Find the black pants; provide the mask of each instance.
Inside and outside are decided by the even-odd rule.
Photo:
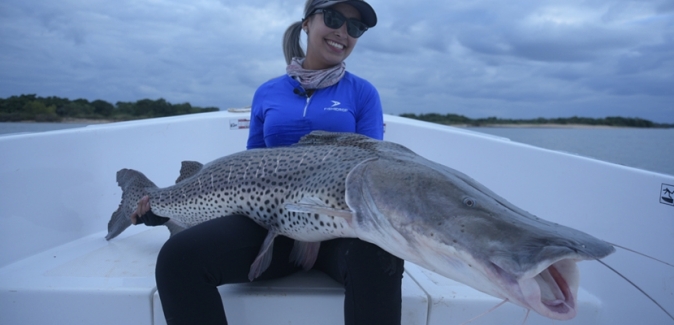
[[[156,273],[157,286],[166,319],[168,324],[227,324],[222,302],[216,286],[231,283],[247,283],[250,266],[258,253],[268,231],[245,216],[229,216],[209,221],[188,229],[170,238],[161,249],[157,260]],[[401,285],[404,261],[371,244],[357,239],[336,239],[321,243],[318,259],[314,268],[322,271],[345,286],[344,315],[346,324],[401,324]],[[288,261],[294,240],[280,236],[275,239],[272,264],[258,279],[269,279],[283,277],[302,269]]]

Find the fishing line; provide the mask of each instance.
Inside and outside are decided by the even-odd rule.
[[[674,316],[671,314],[661,305],[653,298],[633,282],[616,270],[604,262],[599,259],[596,259],[597,261],[605,266],[621,277],[633,286],[643,294],[655,304],[663,311],[673,320],[674,320]]]

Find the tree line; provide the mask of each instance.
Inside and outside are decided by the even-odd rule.
[[[218,111],[218,107],[208,107],[204,108],[193,106],[188,103],[172,104],[161,98],[156,100],[144,99],[133,102],[124,102],[118,101],[115,105],[103,100],[89,101],[85,99],[70,100],[65,98],[53,97],[39,97],[34,94],[14,96],[4,99],[0,98],[0,122],[30,121],[49,122],[58,122],[68,118],[77,119],[101,119],[119,121],[189,114]]]
[[[669,128],[674,127],[674,124],[662,124],[639,118],[612,117],[596,118],[579,117],[575,116],[567,118],[547,118],[525,119],[505,119],[494,117],[472,119],[462,115],[454,114],[446,114],[430,113],[424,114],[404,113],[399,116],[447,125],[460,125],[479,126],[502,125],[544,125],[548,124],[567,125],[579,125],[602,126],[652,128]]]

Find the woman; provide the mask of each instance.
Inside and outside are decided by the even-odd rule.
[[[288,66],[286,75],[268,81],[257,90],[253,100],[248,149],[285,146],[298,142],[301,137],[314,130],[360,133],[381,140],[383,136],[383,121],[381,105],[377,91],[370,83],[345,71],[344,61],[352,51],[363,32],[376,24],[376,15],[371,6],[361,0],[342,1],[308,0],[305,6],[305,18],[290,26],[284,36],[284,52]],[[208,221],[188,229],[170,238],[159,253],[156,269],[157,287],[168,324],[227,324],[225,313],[217,288],[221,284],[248,282],[248,273],[268,231],[245,216],[234,215]],[[403,261],[376,246],[357,239],[339,239],[322,242],[314,268],[324,272],[345,286],[344,316],[346,324],[400,324]],[[271,279],[288,275],[300,270],[289,259],[294,240],[280,236],[275,239],[271,265],[256,279]],[[166,218],[155,216],[149,209],[148,201],[145,197],[132,217],[133,222],[154,225],[164,223]],[[305,56],[299,44],[300,31],[307,33],[307,52]]]

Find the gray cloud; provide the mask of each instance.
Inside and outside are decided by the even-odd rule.
[[[636,1],[602,0],[580,1],[439,1],[371,0],[379,18],[379,24],[365,34],[346,63],[349,70],[369,80],[379,89],[386,112],[396,114],[407,112],[459,113],[473,117],[496,116],[516,118],[551,117],[579,115],[598,117],[613,115],[636,116],[662,122],[674,122],[674,29],[674,6],[670,0]],[[111,102],[163,97],[169,101],[224,108],[249,105],[256,86],[285,72],[285,64],[281,50],[281,38],[287,26],[302,17],[303,1],[277,0],[253,0],[245,3],[222,0],[187,2],[174,0],[101,2],[28,0],[5,0],[0,5],[0,97],[27,93],[74,98],[103,99]]]

